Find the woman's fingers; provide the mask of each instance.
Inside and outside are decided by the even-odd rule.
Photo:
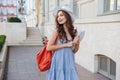
[[[72,47],[74,43],[73,42],[69,42],[68,44],[67,42],[67,47]]]
[[[77,43],[75,44],[79,43],[79,37],[77,35],[74,39],[73,43]]]

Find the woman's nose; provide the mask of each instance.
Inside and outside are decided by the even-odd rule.
[[[59,16],[58,20],[62,19],[60,18]]]

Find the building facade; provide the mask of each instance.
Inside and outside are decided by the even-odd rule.
[[[7,22],[7,18],[18,16],[19,18],[23,19],[27,13],[26,9],[27,11],[26,3],[27,5],[26,1],[22,0],[0,0],[0,22]]]
[[[7,22],[7,18],[14,16],[16,16],[17,12],[16,13],[17,8],[16,4],[16,0],[12,1],[14,0],[8,0],[10,1],[4,0],[0,0],[0,22]]]
[[[27,27],[36,27],[37,21],[37,1],[39,0],[27,0],[27,13],[26,17]],[[40,5],[40,4],[39,3],[39,5]]]
[[[75,54],[76,63],[77,63],[85,68],[90,71],[94,73],[98,72],[107,77],[113,80],[119,80],[120,78],[120,36],[119,37],[120,31],[120,0],[41,0],[40,11],[40,22],[39,27],[43,35],[47,36],[49,39],[51,31],[55,28],[53,13],[54,8],[58,7],[59,6],[66,5],[70,6],[77,18],[75,21],[74,26],[77,28],[78,32],[82,29],[84,29],[86,33],[85,34],[83,41],[80,43],[80,47],[79,51]]]

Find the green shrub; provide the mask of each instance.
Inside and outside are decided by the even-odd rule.
[[[21,22],[21,20],[17,17],[10,17],[12,18],[8,18],[8,22]]]
[[[4,35],[0,35],[0,51],[1,51],[6,39],[6,36]]]

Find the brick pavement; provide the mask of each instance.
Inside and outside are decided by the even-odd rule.
[[[46,72],[42,72],[42,73],[38,71],[35,60],[36,53],[40,50],[40,46],[35,47],[31,46],[12,46],[14,47],[9,47],[9,54],[8,71],[7,80],[45,80],[46,76]],[[99,74],[94,74],[88,71],[79,65],[76,65],[80,80],[110,80],[108,79],[103,76]]]

